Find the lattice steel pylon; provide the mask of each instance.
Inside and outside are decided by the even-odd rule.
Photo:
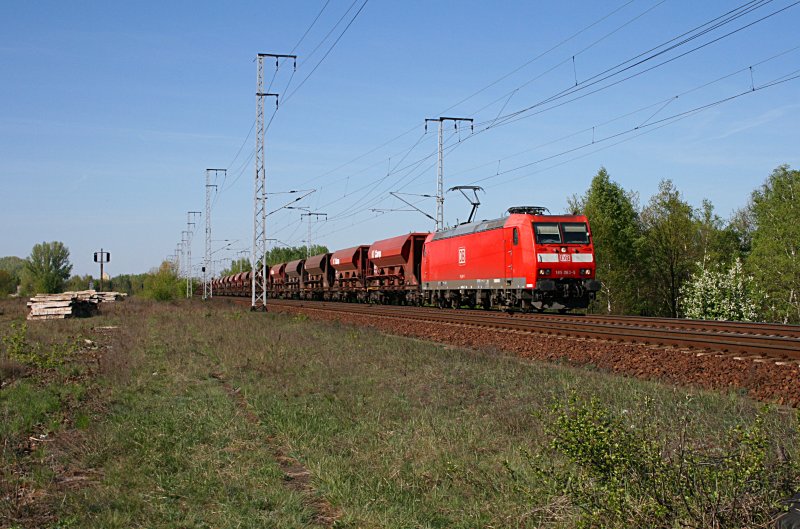
[[[213,274],[211,274],[211,227],[211,206],[212,208],[211,192],[212,188],[216,191],[217,185],[211,183],[211,177],[212,173],[216,179],[221,172],[224,178],[227,169],[206,169],[206,173],[205,188],[206,192],[205,219],[205,251],[203,269],[203,300],[207,299],[213,296],[212,286],[209,278],[209,274],[213,280]]]
[[[186,270],[187,272],[186,297],[191,298],[193,294],[192,258],[191,247],[194,232],[193,228],[196,223],[191,221],[194,217],[194,216],[203,214],[199,211],[187,211],[187,243]]]
[[[251,285],[251,310],[261,310],[266,311],[267,287],[266,256],[267,251],[266,216],[266,184],[264,147],[265,143],[264,97],[276,97],[276,109],[278,94],[264,92],[263,62],[265,57],[275,58],[277,68],[279,58],[291,58],[296,61],[296,55],[289,55],[262,53],[257,53],[256,126],[255,172],[254,189],[253,243],[251,257],[252,276]]]
[[[437,204],[436,225],[436,231],[444,230],[444,201],[443,148],[443,123],[446,121],[453,121],[456,127],[459,121],[464,121],[469,122],[472,128],[473,118],[445,117],[429,118],[425,120],[425,129],[427,133],[427,122],[438,122],[438,149],[437,172],[437,189],[436,200]]]

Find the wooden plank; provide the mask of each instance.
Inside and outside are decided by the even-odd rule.
[[[34,308],[53,308],[68,307],[72,306],[73,302],[71,301],[52,301],[48,302],[39,302],[30,304],[29,307]]]

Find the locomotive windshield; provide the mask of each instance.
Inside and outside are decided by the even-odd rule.
[[[564,237],[564,244],[588,244],[589,242],[588,232],[585,223],[561,223]]]
[[[561,244],[561,236],[558,224],[556,223],[533,223],[536,240],[536,244]]]

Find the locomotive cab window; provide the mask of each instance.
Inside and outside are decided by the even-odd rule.
[[[588,244],[589,240],[588,231],[585,223],[561,223],[564,237],[564,244]]]
[[[514,227],[516,228],[513,228],[513,243],[514,245],[518,245],[519,241],[519,235],[518,228]]]
[[[558,224],[556,223],[534,223],[533,225],[537,244],[561,244],[561,236]]]

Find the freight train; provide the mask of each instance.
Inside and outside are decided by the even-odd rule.
[[[341,301],[384,304],[433,305],[443,308],[476,307],[543,311],[547,309],[565,312],[572,309],[586,308],[602,285],[596,280],[593,241],[587,217],[580,215],[548,215],[540,206],[511,207],[506,217],[463,224],[432,233],[416,232],[272,266],[268,269],[267,292],[271,298]],[[212,288],[215,295],[232,296],[251,296],[252,271],[213,279]]]

